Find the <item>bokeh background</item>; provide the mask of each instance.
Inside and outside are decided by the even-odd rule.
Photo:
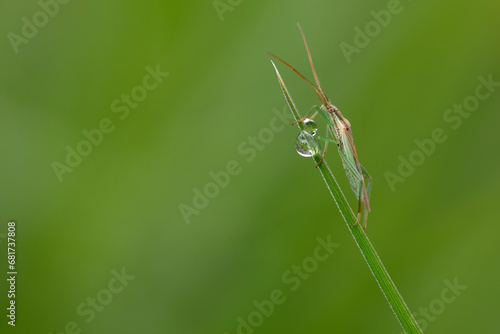
[[[492,333],[500,331],[498,320],[499,188],[498,167],[500,86],[454,129],[443,118],[449,108],[475,94],[479,76],[500,81],[499,4],[492,1],[401,1],[398,7],[394,1],[211,1],[71,1],[53,8],[45,23],[38,1],[2,2],[1,18],[0,81],[0,229],[3,278],[7,271],[6,237],[8,220],[17,222],[17,325],[13,329],[2,314],[2,332],[37,333],[287,333],[398,333],[402,332],[331,199],[312,160],[297,156],[293,145],[298,132],[285,117],[287,108],[266,51],[275,52],[312,78],[297,22],[303,26],[324,90],[352,124],[360,160],[374,177],[368,234],[405,299],[427,333]],[[447,137],[410,175],[391,189],[386,179],[387,172],[397,173],[401,157],[407,159],[417,148],[415,141],[430,138],[434,129],[442,128]],[[52,164],[66,164],[67,146],[73,149],[105,118],[114,126],[78,165],[58,179]],[[367,46],[347,58],[340,48],[342,42],[355,46],[356,27],[364,31],[374,14],[394,5],[400,10],[380,32],[374,30]],[[140,94],[147,67],[170,73],[125,115],[115,111],[111,104],[125,94]],[[305,113],[318,100],[313,90],[285,66],[278,66],[300,110]],[[310,258],[318,244],[317,237],[340,245],[326,260],[315,265]],[[349,189],[335,149],[326,155],[352,205],[355,197]],[[275,289],[282,291],[285,301],[260,318],[255,303],[268,300]],[[34,14],[42,25],[34,35],[13,48],[12,33],[21,36],[26,19],[32,23]],[[227,169],[235,171],[225,186],[214,189],[211,175]],[[213,198],[198,200],[199,209],[191,208],[197,190],[204,192],[207,184]],[[306,261],[310,272],[302,278],[289,272]],[[2,312],[8,304],[6,279],[1,279]],[[294,291],[283,275],[301,283]],[[129,276],[122,282],[113,278],[123,271]],[[446,288],[455,282],[461,286],[455,292]],[[242,327],[239,319],[255,324]]]

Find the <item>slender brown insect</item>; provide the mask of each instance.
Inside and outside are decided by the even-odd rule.
[[[366,229],[368,212],[370,212],[369,198],[371,187],[371,177],[364,167],[360,164],[354,142],[350,123],[342,114],[338,108],[331,103],[323,89],[318,78],[306,40],[305,36],[299,24],[297,24],[302,35],[315,81],[316,85],[312,83],[293,67],[282,59],[271,53],[268,54],[275,58],[290,68],[311,86],[315,91],[321,103],[321,107],[313,106],[314,114],[310,117],[305,117],[295,122],[302,122],[307,119],[313,119],[318,113],[327,121],[327,137],[319,137],[319,139],[325,140],[326,144],[329,142],[333,142],[337,144],[339,153],[350,185],[358,200],[358,213],[355,225],[359,223],[361,216],[361,210],[364,205],[364,213],[363,228]],[[276,71],[286,99],[291,101],[291,99],[278,71],[275,66]],[[326,152],[327,145],[324,146],[323,158]]]

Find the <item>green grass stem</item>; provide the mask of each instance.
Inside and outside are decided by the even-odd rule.
[[[354,226],[356,221],[356,217],[325,160],[321,161],[321,153],[316,143],[312,142],[309,146],[314,153],[312,157],[314,162],[321,174],[349,230],[378,284],[400,324],[406,333],[417,334],[422,332],[412,314],[384,266],[363,228],[361,223]],[[283,92],[286,100],[295,119],[298,120],[302,118],[297,109],[276,67],[273,63]],[[303,122],[297,122],[302,134],[305,130]]]

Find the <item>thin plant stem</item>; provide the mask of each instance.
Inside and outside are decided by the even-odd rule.
[[[345,197],[328,165],[322,156],[316,142],[309,142],[310,151],[313,152],[312,158],[328,188],[349,230],[378,284],[400,324],[406,333],[415,334],[423,333],[412,315],[410,310],[395,285],[363,228],[357,223],[355,227],[356,217]],[[302,119],[276,67],[273,63],[283,92],[286,100],[294,117],[297,121]],[[306,132],[303,122],[298,121],[297,124],[303,134]]]
[[[412,314],[384,266],[380,258],[360,223],[355,226],[356,217],[352,211],[330,169],[325,161],[320,162],[321,155],[314,155],[313,158],[316,164],[320,163],[318,168],[348,228],[363,256],[378,284],[400,324],[407,333],[422,333],[422,332]]]

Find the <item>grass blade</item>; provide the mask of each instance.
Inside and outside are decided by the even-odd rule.
[[[320,172],[348,228],[378,284],[400,324],[406,333],[416,334],[423,333],[411,313],[403,298],[399,292],[370,241],[364,230],[360,225],[354,226],[356,221],[356,217],[325,160],[321,161],[321,154],[317,147],[311,147],[311,151],[316,152],[312,157]],[[271,61],[274,67],[282,90],[286,100],[295,119],[298,120],[302,118],[289,93],[273,61]],[[297,124],[303,133],[304,127],[303,122],[298,122]]]

